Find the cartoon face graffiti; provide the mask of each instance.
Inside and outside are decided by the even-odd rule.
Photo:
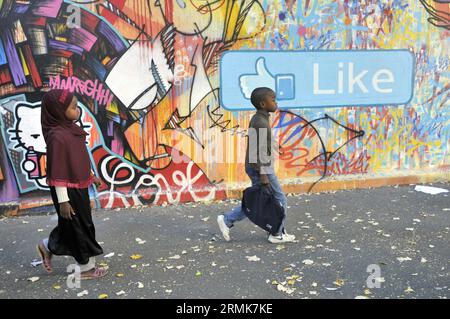
[[[43,135],[41,125],[41,102],[33,103],[21,102],[16,104],[15,113],[15,126],[7,131],[12,134],[10,138],[11,142],[16,142],[14,148],[22,150],[23,158],[21,165],[23,172],[27,176],[28,180],[35,182],[39,188],[48,188],[46,181],[46,173],[45,169],[46,165],[46,144]],[[78,105],[78,111],[79,117],[76,123],[85,129],[91,127],[82,123],[82,109]]]
[[[10,131],[17,134],[14,138],[18,143],[15,147],[20,147],[29,150],[30,148],[39,153],[46,153],[46,146],[41,126],[36,124],[40,123],[41,119],[41,112],[40,103],[29,104],[31,103],[22,102],[17,105],[15,115],[16,118],[15,129]]]

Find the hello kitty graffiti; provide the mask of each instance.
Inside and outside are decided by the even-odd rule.
[[[41,127],[41,102],[31,103],[23,101],[16,104],[14,114],[14,124],[12,128],[8,129],[8,133],[11,134],[9,138],[13,145],[13,149],[22,151],[22,158],[21,162],[22,174],[26,175],[26,179],[30,182],[34,182],[39,189],[49,189],[46,180],[46,146]],[[84,109],[79,106],[80,110],[80,117],[77,123],[80,126],[89,134],[91,124],[82,122]]]

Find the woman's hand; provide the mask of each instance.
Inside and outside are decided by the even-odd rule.
[[[103,185],[103,183],[102,179],[98,178],[99,177],[94,176],[94,183],[96,187],[99,187]]]
[[[269,185],[270,183],[268,176],[265,174],[260,174],[260,181],[262,185]]]
[[[61,217],[68,220],[72,220],[72,216],[75,216],[75,213],[69,202],[64,202],[59,204],[60,209],[60,213]]]

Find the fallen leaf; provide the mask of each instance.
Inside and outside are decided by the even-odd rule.
[[[314,260],[306,259],[302,261],[303,264],[307,265],[311,265],[315,262],[312,261]]]
[[[100,294],[98,297],[98,299],[107,299],[108,297],[108,295],[106,294]]]
[[[142,258],[142,255],[136,254],[132,255],[129,257],[133,260],[138,260]]]
[[[421,263],[426,263],[427,261],[427,259],[422,257],[421,259]]]
[[[144,285],[140,282],[138,282],[138,288],[140,289],[144,288]]]
[[[260,258],[255,255],[253,256],[247,256],[245,257],[249,260],[247,261],[260,261]]]
[[[356,296],[355,299],[370,299],[366,296]]]
[[[34,267],[35,267],[42,264],[43,263],[42,261],[34,260],[31,262],[31,266]]]
[[[61,286],[59,285],[53,285],[53,288],[57,290],[61,289]]]
[[[371,289],[365,289],[364,292],[365,295],[371,295],[372,294],[370,290]]]
[[[334,284],[340,287],[344,285],[344,280],[340,279],[338,279],[332,283],[334,283]]]
[[[280,291],[284,292],[288,294],[292,294],[295,290],[295,288],[284,287],[286,286],[279,284],[277,286],[277,290]]]
[[[28,281],[35,282],[39,280],[41,278],[37,277],[31,277],[27,279]]]
[[[411,288],[412,287],[407,286],[409,287],[403,291],[406,293],[410,293],[415,291]]]
[[[197,271],[195,275],[197,277],[201,276],[203,274],[199,271]]]
[[[124,274],[122,273],[118,273],[117,272],[116,277],[120,278],[124,277]]]
[[[146,241],[139,238],[137,238],[135,239],[138,244],[142,244],[146,243]]]

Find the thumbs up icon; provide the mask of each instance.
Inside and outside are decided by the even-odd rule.
[[[280,74],[273,76],[267,68],[265,64],[265,59],[261,57],[256,60],[256,74],[242,74],[239,78],[241,91],[246,99],[250,99],[253,90],[259,87],[268,87],[272,89],[276,92],[276,98],[279,100],[290,100],[295,98],[295,92],[294,87],[295,79],[293,74]]]

